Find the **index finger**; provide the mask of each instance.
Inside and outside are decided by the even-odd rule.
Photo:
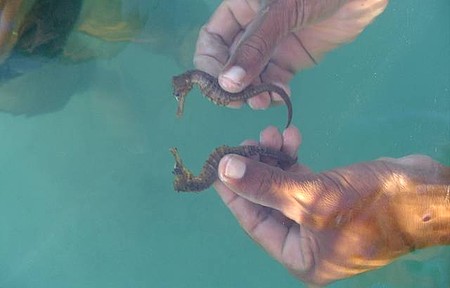
[[[221,3],[212,16],[207,24],[201,29],[197,43],[196,50],[194,57],[194,63],[197,68],[216,76],[220,73],[228,59],[233,45],[239,36],[254,17],[259,5],[258,1],[251,0],[247,1],[228,0]]]

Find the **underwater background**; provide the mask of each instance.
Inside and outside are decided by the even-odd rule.
[[[173,160],[168,148],[177,146],[188,167],[197,172],[210,152],[221,144],[236,145],[248,138],[258,139],[260,131],[269,125],[284,126],[286,109],[282,106],[264,111],[253,111],[247,107],[237,110],[218,107],[206,101],[196,89],[188,96],[184,116],[180,119],[175,118],[176,102],[172,96],[171,77],[192,66],[191,61],[197,31],[221,1],[215,0],[181,1],[128,1],[120,12],[135,17],[138,10],[141,22],[134,25],[138,41],[115,42],[114,51],[79,61],[27,61],[18,57],[8,62],[14,72],[1,74],[0,93],[0,183],[0,288],[47,287],[259,287],[304,287],[247,236],[212,189],[198,194],[180,194],[172,191]],[[391,1],[386,10],[357,40],[327,55],[318,66],[300,73],[291,81],[294,121],[304,137],[299,159],[317,171],[385,156],[398,157],[415,153],[426,154],[450,166],[450,4],[449,0],[411,1]],[[334,283],[329,287],[450,287],[450,247],[437,247],[410,254],[381,269]],[[100,48],[104,44],[80,37]],[[73,55],[88,55],[73,48]]]

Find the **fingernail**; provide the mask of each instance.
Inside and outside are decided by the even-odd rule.
[[[237,179],[235,180],[241,179],[244,175],[246,170],[246,166],[244,162],[240,160],[237,156],[231,155],[227,155],[224,157],[226,162],[224,172],[224,176],[231,179]]]
[[[266,110],[270,105],[271,100],[269,95],[266,95],[262,94],[262,95],[255,97],[250,98],[247,102],[251,109],[258,110]]]
[[[237,66],[233,66],[221,75],[219,77],[220,85],[226,90],[233,92],[239,89],[242,85],[242,81],[246,74],[245,70],[241,67]]]

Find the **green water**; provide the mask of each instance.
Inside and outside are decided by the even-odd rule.
[[[129,45],[114,58],[71,65],[51,63],[0,86],[0,96],[20,94],[44,98],[68,95],[68,102],[61,110],[31,117],[0,114],[0,288],[79,287],[303,287],[246,236],[212,189],[199,195],[176,194],[171,187],[173,162],[168,147],[177,146],[190,167],[199,167],[211,150],[221,144],[235,145],[248,138],[257,138],[260,130],[272,123],[282,128],[285,122],[285,107],[275,108],[267,111],[233,110],[216,107],[194,92],[187,100],[186,112],[182,120],[175,117],[176,104],[171,95],[170,78],[183,70],[175,60],[162,53],[154,53],[137,42]],[[450,165],[450,2],[446,0],[414,1],[392,1],[383,15],[353,43],[328,55],[318,67],[301,73],[293,80],[294,122],[301,130],[304,138],[300,160],[317,170],[325,169],[384,156],[397,157],[413,153],[424,153]],[[450,248],[438,247],[414,253],[382,269],[335,283],[331,287],[450,287]],[[207,1],[209,9],[198,11],[197,19],[206,19],[219,1]],[[178,9],[178,20],[169,24],[168,33],[183,26],[183,9]]]

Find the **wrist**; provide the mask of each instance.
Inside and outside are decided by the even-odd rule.
[[[407,239],[411,239],[412,249],[417,249],[439,245],[450,245],[450,201],[449,197],[450,185],[421,184],[420,185],[415,185],[411,189],[405,190],[401,197],[392,197],[390,200],[392,204],[394,216],[400,229]]]
[[[392,170],[392,174],[384,183],[385,191],[389,199],[389,207],[401,233],[404,235],[405,242],[410,243],[411,249],[418,249],[438,245],[446,245],[450,244],[450,168],[428,159],[426,163],[420,161],[416,162],[407,163],[406,168],[404,164],[392,166],[389,162]]]

